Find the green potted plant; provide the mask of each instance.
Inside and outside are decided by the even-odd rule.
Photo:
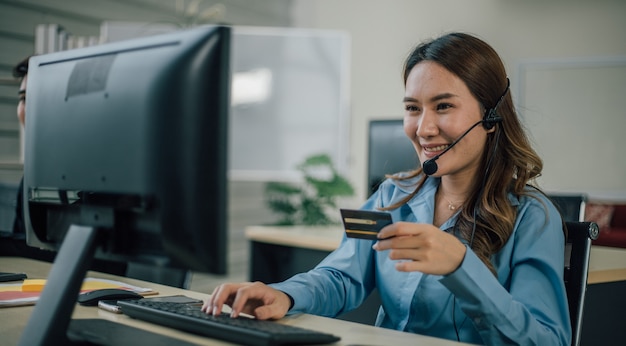
[[[337,215],[337,198],[354,196],[354,190],[349,181],[340,175],[335,168],[330,157],[324,153],[308,157],[296,167],[303,175],[303,182],[299,184],[283,182],[268,182],[265,187],[265,196],[267,207],[281,218],[273,225],[289,226],[294,225],[300,225],[313,226],[338,224],[337,218],[330,215]]]

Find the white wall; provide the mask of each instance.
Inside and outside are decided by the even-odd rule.
[[[40,24],[58,24],[74,37],[99,37],[102,22],[115,21],[150,23],[149,27],[154,28],[153,24],[173,24],[184,27],[200,22],[221,22],[234,25],[265,26],[289,26],[291,0],[265,0],[261,1],[229,0],[178,1],[170,0],[134,0],[130,1],[110,0],[18,0],[0,0],[0,181],[18,182],[22,175],[21,140],[22,133],[16,114],[18,80],[13,77],[11,71],[15,64],[35,52],[35,27]],[[198,16],[210,8],[224,8],[219,14],[209,19]],[[182,5],[188,10],[196,11],[184,11],[177,5]]]
[[[517,100],[520,92],[519,66],[534,61],[583,59],[590,60],[626,56],[626,2],[619,0],[548,0],[544,1],[484,0],[463,1],[445,0],[389,0],[385,1],[367,0],[294,0],[294,26],[346,30],[352,37],[351,93],[352,97],[351,154],[352,180],[359,190],[360,198],[364,198],[366,173],[367,125],[370,119],[402,117],[402,103],[403,89],[401,74],[403,60],[413,46],[421,40],[450,31],[463,31],[475,34],[489,42],[500,54],[504,60],[512,82],[512,93]],[[615,186],[607,186],[587,174],[578,174],[572,162],[565,162],[561,170],[546,170],[546,175],[540,182],[545,189],[552,191],[571,191],[581,187],[579,191],[594,194],[610,193],[626,200],[626,172],[619,166],[615,169],[614,162],[625,160],[616,156],[613,163],[609,159],[599,169],[607,172]],[[538,147],[547,166],[558,158],[559,153],[543,149],[552,146],[563,146],[562,138],[567,135],[554,128],[549,137],[536,138],[542,147]],[[594,138],[586,138],[590,145],[581,146],[580,160],[588,159],[606,148],[594,146]],[[587,116],[598,122],[607,121],[601,108]],[[568,102],[585,102],[584,96],[571,94]],[[566,185],[560,185],[559,174],[571,172]],[[619,136],[623,128],[607,135]],[[559,114],[563,121],[567,121],[566,114]],[[517,105],[523,115],[525,106]]]

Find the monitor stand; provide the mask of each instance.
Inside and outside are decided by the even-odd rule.
[[[19,346],[44,345],[55,345],[90,344],[111,345],[128,344],[128,340],[134,340],[133,345],[189,345],[186,342],[143,330],[100,319],[71,319],[80,289],[96,250],[98,243],[98,234],[105,231],[97,227],[72,225],[69,229],[53,264],[43,291],[20,338]],[[113,330],[117,331],[111,336]]]
[[[64,345],[70,343],[67,334],[68,328],[81,286],[96,251],[98,228],[85,226],[71,225],[66,235],[54,262],[41,295],[22,334],[19,345],[23,346],[32,345]]]

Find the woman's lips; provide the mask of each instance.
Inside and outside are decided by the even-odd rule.
[[[430,158],[434,157],[444,151],[450,145],[446,144],[442,144],[440,145],[430,145],[426,146],[422,145],[423,152],[426,157]]]

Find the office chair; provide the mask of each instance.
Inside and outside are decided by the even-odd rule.
[[[157,265],[150,265],[137,262],[129,262],[126,271],[125,276],[131,278],[185,289],[189,289],[192,277],[192,272],[188,270],[183,269],[155,266]]]
[[[6,182],[2,181],[0,184],[0,233],[9,234],[13,234],[13,229],[16,212],[17,194],[19,183],[14,183]]]
[[[376,191],[381,182],[385,179],[385,175],[416,169],[419,165],[419,159],[415,150],[412,144],[404,132],[403,125],[403,119],[387,119],[385,120],[370,120],[369,125],[367,186],[368,196]]]
[[[585,207],[587,199],[587,194],[551,194],[547,194],[547,195],[560,212],[562,216],[564,221],[576,222],[577,221],[584,221],[585,213]]]
[[[578,346],[580,342],[582,328],[583,312],[587,284],[588,270],[591,242],[597,238],[599,233],[599,228],[597,224],[593,222],[580,222],[566,221],[565,226],[567,229],[567,238],[565,250],[565,259],[564,278],[568,301],[572,331],[572,346]]]

